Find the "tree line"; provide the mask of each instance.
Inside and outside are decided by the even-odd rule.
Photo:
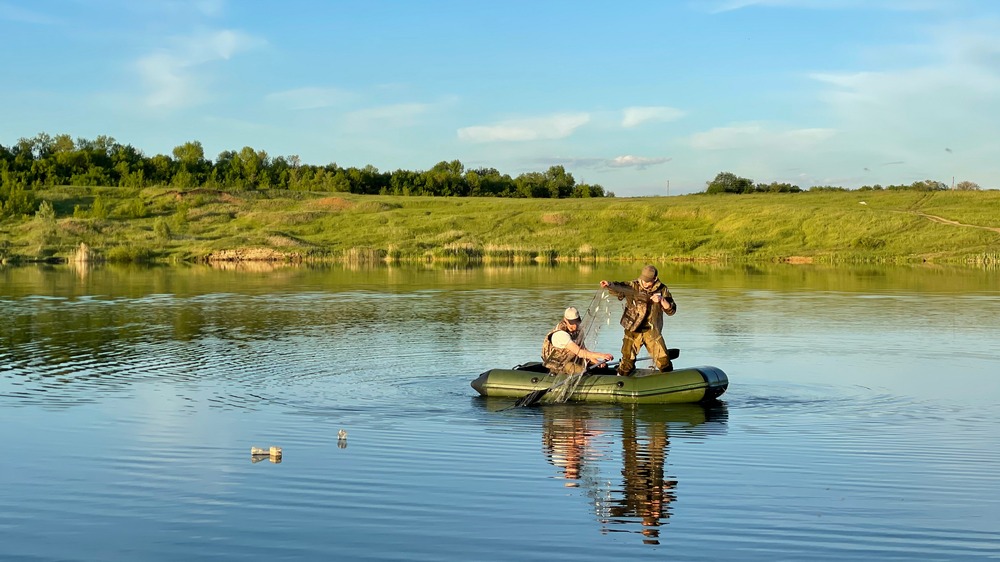
[[[705,193],[712,194],[728,193],[739,194],[762,193],[797,193],[803,191],[799,186],[783,182],[761,183],[756,183],[751,179],[738,176],[730,172],[720,172],[713,180],[706,182],[706,188]],[[878,184],[861,186],[857,191],[905,190],[918,191],[940,191],[949,190],[949,186],[942,182],[934,180],[921,180],[908,184],[904,184],[883,186]],[[968,181],[963,181],[954,185],[954,190],[971,191],[980,191],[980,186],[974,182]],[[812,186],[807,190],[812,192],[821,191],[850,191],[846,188],[837,186]]]
[[[32,138],[22,138],[12,146],[0,146],[0,212],[10,215],[33,199],[30,192],[56,186],[67,186],[142,188],[152,186],[172,186],[181,189],[200,188],[226,190],[252,190],[279,189],[397,195],[522,197],[527,198],[615,197],[598,184],[579,183],[561,166],[553,166],[544,172],[528,172],[512,177],[493,168],[468,169],[458,160],[440,162],[427,171],[398,170],[384,173],[373,166],[343,168],[334,163],[323,166],[304,164],[297,155],[271,157],[264,151],[247,146],[238,151],[222,151],[214,161],[207,158],[200,141],[191,141],[175,147],[170,155],[147,156],[131,145],[118,143],[113,137],[99,136],[93,140],[41,133]]]

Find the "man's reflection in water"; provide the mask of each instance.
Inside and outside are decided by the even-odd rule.
[[[579,487],[587,457],[593,454],[593,449],[590,445],[590,440],[603,432],[589,428],[591,421],[589,417],[567,415],[557,417],[547,416],[543,428],[543,444],[545,453],[551,463],[562,470],[562,477],[566,479],[565,487]],[[595,472],[591,469],[588,473]]]
[[[631,517],[640,518],[642,527],[641,533],[645,536],[644,542],[648,544],[658,544],[660,521],[669,517],[669,504],[675,500],[676,479],[664,479],[665,460],[669,441],[666,422],[658,421],[651,422],[644,427],[644,435],[640,435],[638,425],[634,416],[625,416],[623,420],[622,449],[623,453],[623,497],[612,501],[609,510],[612,523],[626,524]]]
[[[659,544],[660,528],[670,516],[671,504],[676,498],[677,481],[664,475],[667,452],[670,444],[668,423],[676,424],[675,431],[681,432],[715,418],[724,423],[727,416],[724,403],[710,407],[694,404],[597,410],[581,406],[546,409],[543,430],[544,451],[549,461],[560,469],[568,487],[582,487],[594,505],[596,515],[602,526],[602,533],[619,532],[641,533],[646,544]],[[599,460],[611,456],[613,445],[609,432],[598,429],[613,424],[620,419],[622,431],[621,487],[600,478]]]

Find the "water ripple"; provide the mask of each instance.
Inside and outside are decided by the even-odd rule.
[[[552,288],[484,288],[476,285],[412,291],[318,290],[188,295],[159,291],[127,297],[118,292],[71,298],[27,297],[0,301],[10,321],[0,328],[0,406],[8,457],[1,470],[6,492],[0,496],[0,541],[10,559],[233,559],[257,556],[311,559],[485,559],[605,560],[610,558],[896,560],[990,559],[1000,552],[995,499],[1000,490],[1000,411],[990,398],[997,359],[984,350],[998,325],[986,310],[997,299],[834,292],[686,290],[684,325],[669,336],[684,343],[684,361],[723,365],[732,382],[723,402],[711,405],[639,406],[577,404],[511,409],[512,401],[476,398],[467,383],[486,368],[519,364],[536,356],[540,334],[564,304],[584,302],[593,291],[552,284]],[[282,446],[281,462],[249,458],[250,446]],[[615,350],[621,337],[611,329],[597,345]],[[947,312],[952,306],[972,320],[960,322]]]

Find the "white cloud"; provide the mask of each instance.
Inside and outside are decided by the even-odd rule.
[[[578,128],[589,122],[591,118],[588,113],[576,113],[572,114],[558,114],[540,117],[515,120],[502,121],[493,125],[464,127],[457,130],[459,140],[476,143],[504,141],[528,141],[548,139],[559,139],[568,137]]]
[[[791,129],[770,129],[759,123],[750,123],[716,128],[692,135],[689,141],[692,148],[704,150],[751,149],[755,148],[791,150],[811,147],[832,137],[836,133],[833,129],[817,128]]]
[[[630,128],[649,121],[666,122],[674,121],[684,116],[685,112],[675,108],[664,106],[641,106],[637,107],[628,107],[623,110],[623,119],[621,123],[623,127]]]
[[[282,105],[294,110],[315,109],[334,106],[356,99],[357,95],[352,92],[336,88],[306,87],[270,93],[264,97],[268,101]]]
[[[1000,174],[1000,162],[994,157],[1000,150],[996,132],[1000,127],[1000,113],[996,109],[1000,93],[1000,20],[955,23],[925,32],[923,41],[893,48],[901,54],[883,65],[859,68],[846,72],[817,72],[811,75],[819,103],[809,111],[809,122],[796,124],[761,121],[730,123],[689,136],[690,155],[674,150],[675,159],[702,169],[727,170],[761,181],[789,181],[857,187],[861,185],[906,183],[929,178],[950,182],[953,176],[990,186]],[[789,175],[793,169],[806,175],[797,178]]]
[[[239,31],[227,30],[221,30],[201,34],[188,38],[189,43],[188,47],[189,59],[195,62],[205,62],[219,58],[228,59],[239,52],[250,49],[261,44],[259,40]]]
[[[175,38],[171,48],[165,48],[141,57],[136,63],[136,67],[148,91],[145,101],[149,107],[168,108],[195,105],[203,100],[205,96],[198,68],[208,63],[227,60],[239,53],[259,46],[263,42],[239,31],[220,30],[201,33],[193,36]]]
[[[641,170],[651,166],[669,162],[672,158],[664,157],[658,157],[654,158],[633,156],[634,155],[622,155],[614,158],[608,161],[607,166],[615,168],[620,168],[633,167]]]
[[[987,102],[994,110],[996,97],[1000,90],[1000,38],[961,39],[955,38],[943,60],[920,67],[888,71],[845,73],[814,73],[812,78],[831,87],[823,93],[823,99],[846,115],[859,112],[862,121],[872,117],[871,110],[890,111],[890,116],[905,113],[912,118],[914,109],[932,110],[935,114],[948,113],[954,110],[973,119],[994,116],[996,111],[976,115],[974,109],[986,109],[981,102]],[[934,115],[920,115],[922,121]]]
[[[183,63],[176,57],[167,53],[153,53],[142,58],[136,63],[139,72],[149,91],[145,101],[147,105],[153,107],[169,107],[182,105],[192,102],[195,95],[193,82],[183,71]]]
[[[535,163],[545,166],[560,165],[576,168],[604,169],[615,168],[634,168],[642,170],[648,167],[668,162],[673,159],[668,157],[642,157],[630,155],[625,155],[612,158],[580,157],[555,157],[534,159]]]
[[[1000,129],[1000,114],[997,110],[997,101],[1000,97],[1000,21],[945,26],[935,33],[933,44],[920,46],[930,54],[921,66],[888,70],[845,73],[817,73],[810,76],[825,87],[820,99],[828,105],[839,129],[849,135],[856,147],[862,147],[872,152],[874,157],[883,160],[903,159],[920,165],[922,171],[950,174],[957,168],[987,170],[986,163],[994,160],[986,155],[998,149],[995,131]]]

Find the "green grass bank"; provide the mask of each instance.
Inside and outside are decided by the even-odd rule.
[[[195,261],[214,260],[522,262],[641,260],[688,260],[728,262],[903,263],[926,261],[996,267],[1000,259],[1000,191],[956,192],[864,191],[739,195],[694,195],[640,198],[539,199],[409,197],[275,191],[234,191],[63,187],[37,192],[41,209],[33,216],[5,219],[0,225],[0,258],[8,263],[39,261]]]

